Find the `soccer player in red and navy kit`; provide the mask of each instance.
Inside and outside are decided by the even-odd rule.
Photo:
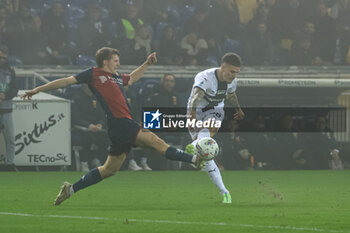
[[[91,185],[98,183],[103,179],[112,176],[119,170],[132,146],[136,146],[152,148],[159,152],[168,159],[182,161],[195,164],[200,167],[203,163],[199,157],[188,154],[183,151],[170,146],[153,133],[147,130],[140,130],[140,125],[134,121],[131,117],[124,90],[124,86],[131,85],[140,79],[149,66],[157,63],[156,53],[150,54],[145,62],[128,75],[119,73],[117,69],[119,66],[119,51],[113,48],[103,47],[96,52],[96,61],[97,67],[90,68],[72,76],[55,80],[32,90],[26,92],[22,97],[24,99],[29,99],[37,93],[65,87],[72,84],[81,83],[87,83],[89,87],[101,104],[107,116],[108,133],[111,143],[109,154],[105,164],[91,170],[73,185],[65,181],[53,204],[58,205],[78,191]]]

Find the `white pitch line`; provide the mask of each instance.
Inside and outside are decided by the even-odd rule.
[[[187,225],[185,224],[194,225],[208,225],[223,226],[227,226],[247,228],[272,229],[282,230],[301,231],[321,232],[340,233],[350,233],[350,230],[341,230],[323,229],[315,227],[309,228],[311,227],[306,227],[284,226],[262,225],[246,224],[236,224],[221,222],[199,222],[183,221],[163,220],[141,219],[128,219],[128,218],[124,220],[112,218],[104,217],[100,217],[78,216],[56,215],[39,215],[23,213],[1,212],[0,211],[0,215],[30,217],[56,218],[80,219],[91,220],[105,220],[122,221],[126,220],[130,222],[152,223],[163,224],[174,224]]]

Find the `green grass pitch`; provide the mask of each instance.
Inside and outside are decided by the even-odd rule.
[[[192,233],[217,232],[264,232],[268,233],[281,232],[317,232],[350,233],[350,171],[226,171],[222,173],[225,184],[232,194],[233,204],[221,204],[221,197],[212,183],[204,172],[194,171],[123,172],[79,192],[59,206],[53,206],[52,204],[62,182],[66,180],[73,182],[80,178],[83,173],[73,172],[0,172],[0,233],[9,233],[45,232],[52,233],[106,232],[141,233],[188,232]]]

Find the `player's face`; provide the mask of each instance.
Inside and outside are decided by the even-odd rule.
[[[105,60],[104,63],[104,68],[110,72],[110,73],[114,73],[116,71],[120,64],[119,61],[119,56],[115,54],[114,56],[113,54],[110,60]]]
[[[224,63],[223,63],[221,67],[222,73],[222,78],[224,82],[228,83],[232,83],[232,82],[237,76],[240,71],[240,67],[238,67]]]

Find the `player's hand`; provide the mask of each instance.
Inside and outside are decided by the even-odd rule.
[[[157,61],[156,52],[154,52],[150,54],[147,58],[146,63],[149,65],[153,65],[157,63]]]
[[[88,131],[95,132],[100,131],[100,127],[99,129],[98,125],[92,124],[91,123],[88,127]]]
[[[20,97],[24,100],[28,99],[29,101],[32,97],[32,96],[38,93],[39,92],[34,89],[32,90],[24,92],[26,93],[24,94]]]
[[[234,115],[234,120],[240,120],[244,119],[245,115],[243,111],[241,109],[237,110],[237,111]]]
[[[96,126],[99,132],[100,131],[102,130],[102,124],[96,124]]]

